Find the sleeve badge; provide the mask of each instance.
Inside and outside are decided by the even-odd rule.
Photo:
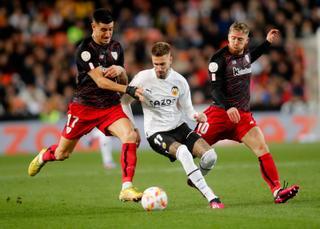
[[[87,51],[83,51],[80,56],[81,56],[81,59],[86,62],[90,60],[91,56],[91,54]]]
[[[209,67],[208,68],[211,73],[215,73],[218,69],[218,64],[215,62],[211,62],[210,64],[209,62]]]

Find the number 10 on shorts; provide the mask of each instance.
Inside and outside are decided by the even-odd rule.
[[[201,134],[202,136],[202,134],[206,134],[209,128],[209,123],[207,122],[203,123],[199,123],[197,128],[197,132]]]

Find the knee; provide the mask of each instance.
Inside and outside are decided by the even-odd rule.
[[[261,143],[260,150],[264,152],[262,153],[265,153],[269,151],[268,145],[265,143],[263,143],[262,145]]]
[[[254,152],[258,157],[270,151],[269,150],[269,149],[267,144],[263,142],[259,144],[253,149]]]
[[[122,138],[123,143],[134,142],[136,142],[137,138],[137,134],[136,131],[135,131],[131,129],[127,131]]]
[[[207,169],[212,169],[215,165],[217,161],[217,155],[214,149],[211,149],[209,150],[203,154],[200,160],[200,164],[202,168]]]

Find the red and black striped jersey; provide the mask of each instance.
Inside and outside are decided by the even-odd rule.
[[[88,37],[81,42],[76,51],[76,63],[78,71],[78,75],[76,81],[76,88],[75,93],[73,98],[73,102],[89,106],[100,108],[104,108],[112,106],[120,103],[120,93],[100,88],[97,85],[88,74],[89,71],[99,66],[107,68],[112,65],[117,65],[124,66],[124,55],[123,50],[119,42],[112,40],[106,45],[103,46],[95,43],[92,37]]]
[[[213,55],[208,66],[209,77],[210,77],[212,86],[211,93],[213,100],[213,105],[218,106],[226,110],[232,107],[235,107],[240,110],[246,111],[250,111],[250,91],[251,69],[251,64],[257,59],[269,48],[270,44],[267,40],[264,43],[257,47],[252,52],[246,49],[242,55],[234,55],[229,52],[228,46],[221,49]]]

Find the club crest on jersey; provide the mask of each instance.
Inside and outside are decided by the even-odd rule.
[[[83,51],[80,56],[81,56],[81,59],[86,62],[90,60],[91,56],[91,54],[87,51]]]
[[[111,52],[111,54],[114,60],[117,60],[118,58],[118,53],[116,52]]]
[[[178,96],[179,95],[179,91],[178,87],[174,86],[173,86],[171,90],[172,95],[174,96]]]
[[[166,149],[166,145],[167,146],[165,142],[162,142],[162,148],[165,149]]]
[[[249,63],[250,63],[250,59],[247,53],[245,56],[245,60]]]

